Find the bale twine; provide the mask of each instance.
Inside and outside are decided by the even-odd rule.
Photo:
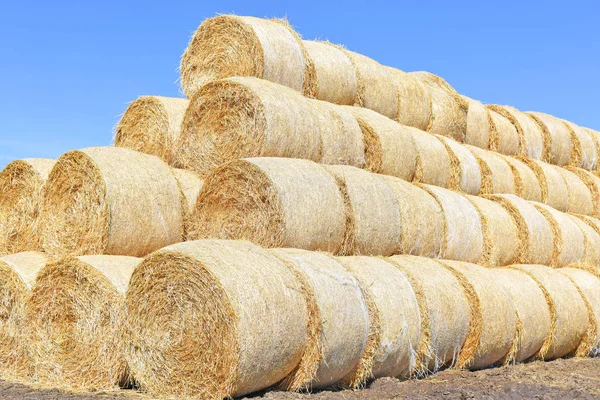
[[[517,250],[519,249],[519,236],[517,227],[514,220],[506,209],[497,203],[481,197],[473,196],[466,196],[476,208],[481,218],[484,241],[484,249],[483,256],[478,262],[483,265],[488,266],[501,266],[508,265],[515,262],[518,256]]]
[[[26,307],[26,313],[30,325],[31,345],[35,370],[33,378],[41,383],[88,391],[115,389],[131,380],[124,355],[127,340],[124,335],[125,312],[124,297],[131,275],[142,259],[122,256],[81,256],[50,263],[39,272]]]
[[[484,150],[474,146],[464,145],[473,155],[477,161],[481,174],[480,194],[505,193],[516,193],[516,189],[515,178],[511,167],[504,157],[494,152]]]
[[[344,109],[325,102],[309,99],[291,90],[270,82],[254,78],[231,78],[213,82],[202,87],[191,100],[182,124],[180,140],[177,146],[177,166],[195,171],[204,176],[226,162],[246,157],[283,157],[307,159],[327,164],[341,164],[363,167],[365,162],[363,134],[356,120]]]
[[[385,67],[388,72],[391,76],[396,86],[396,90],[398,94],[398,111],[395,120],[401,124],[419,129],[425,131],[430,125],[432,117],[432,101],[425,86],[416,78],[410,74],[395,68],[389,67]]]
[[[597,168],[598,160],[598,143],[590,133],[590,132],[568,121],[564,120],[562,122],[564,123],[571,135],[571,140],[575,148],[572,150],[569,165],[583,168],[589,170],[594,170]]]
[[[68,152],[58,160],[49,177],[44,197],[41,217],[43,246],[46,252],[53,255],[103,254],[142,256],[166,245],[182,241],[184,232],[184,202],[176,180],[167,164],[156,157],[121,148],[111,147],[95,147]]]
[[[489,112],[481,102],[462,96],[464,100],[468,105],[467,116],[467,125],[465,139],[465,143],[482,149],[489,149],[492,136],[492,120]]]
[[[445,223],[445,239],[443,248],[441,258],[453,260],[472,262],[476,262],[483,258],[484,250],[484,243],[482,223],[480,215],[477,209],[464,195],[442,188],[429,185],[421,185],[421,187],[435,198],[438,202],[443,211]]]
[[[580,228],[584,235],[585,253],[581,264],[592,266],[600,266],[600,225],[595,227],[592,225],[585,222],[585,220],[580,217],[586,217],[579,215],[574,215],[568,214],[572,221]]]
[[[305,353],[312,350],[309,335],[315,321],[316,304],[310,288],[298,278],[296,274],[272,254],[248,242],[208,240],[181,243],[164,248],[146,257],[132,275],[126,298],[128,322],[131,327],[131,341],[126,353],[127,359],[136,381],[142,389],[157,397],[182,397],[219,398],[241,396],[270,386],[282,380],[298,366]]]
[[[417,152],[416,167],[413,182],[418,183],[425,183],[443,187],[449,187],[452,177],[452,158],[446,147],[433,135],[423,132],[415,132],[413,136],[414,141]]]
[[[365,169],[377,173],[398,177],[408,181],[412,181],[417,167],[417,159],[419,155],[413,136],[422,133],[416,129],[401,125],[371,110],[359,107],[347,107],[346,109],[355,117],[362,131],[365,150]]]
[[[357,281],[340,263],[328,255],[296,249],[272,249],[271,253],[286,263],[290,269],[302,275],[310,286],[315,296],[315,304],[320,314],[320,358],[303,362],[313,362],[314,376],[305,376],[303,380],[296,376],[289,376],[285,381],[296,382],[288,388],[294,390],[302,388],[319,388],[328,386],[339,381],[351,373],[360,361],[366,346],[369,334],[369,314],[365,298]],[[343,304],[343,311],[339,306]]]
[[[576,144],[571,142],[571,134],[563,122],[559,119],[553,116],[544,113],[536,112],[528,112],[527,114],[536,122],[539,128],[544,134],[545,146],[547,153],[543,159],[545,161],[555,165],[561,166],[569,164],[570,160],[575,160],[580,149]]]
[[[396,266],[382,259],[370,257],[341,257],[337,260],[350,271],[364,289],[366,288],[374,302],[377,315],[375,319],[378,323],[379,333],[374,351],[367,355],[370,368],[367,372],[369,376],[374,378],[385,377],[407,377],[416,369],[416,358],[421,336],[421,317],[417,296],[408,279]]]
[[[525,199],[535,201],[542,201],[542,187],[534,171],[525,163],[513,157],[504,156],[504,158],[510,166],[513,174],[515,185],[515,194]]]
[[[470,324],[469,334],[459,356],[458,368],[467,367],[471,369],[479,369],[488,367],[505,358],[511,349],[517,328],[516,317],[516,310],[510,298],[502,288],[494,282],[494,277],[488,269],[474,264],[448,260],[439,262],[451,270],[459,280],[474,312]]]
[[[581,180],[588,189],[591,195],[592,209],[590,212],[582,214],[595,215],[600,215],[600,178],[595,175],[591,172],[580,168],[566,166],[565,169],[577,175],[578,179]],[[580,189],[580,193],[584,193],[584,201],[585,199],[585,190]],[[576,199],[575,195],[572,201],[570,197],[571,202]],[[571,193],[573,190],[573,188],[569,188]],[[564,174],[563,177],[567,180],[566,176]],[[579,184],[575,181],[575,185]],[[576,212],[570,210],[568,212]]]
[[[527,115],[514,108],[509,106],[489,105],[488,108],[501,115],[510,121],[516,129],[520,139],[519,150],[519,155],[538,160],[542,159],[545,150],[543,133],[531,118]]]
[[[459,281],[452,272],[434,260],[428,258],[403,255],[390,257],[387,260],[395,265],[407,276],[417,296],[422,315],[421,338],[417,353],[417,375],[422,375],[428,372],[434,372],[445,366],[452,366],[456,365],[460,351],[466,339],[470,321],[470,306]]]
[[[25,312],[25,306],[38,273],[46,265],[47,259],[43,253],[35,252],[23,252],[0,257],[0,292],[2,296],[0,303],[0,374],[5,378],[27,378],[31,371],[31,361],[29,351],[29,338],[26,333],[27,327]]]
[[[581,262],[585,255],[586,246],[585,245],[585,237],[582,231],[569,215],[558,211],[546,205],[539,203],[532,203],[541,214],[546,218],[552,229],[554,236],[554,248],[550,265],[554,267],[565,267],[571,264]]]
[[[174,148],[179,139],[181,126],[185,112],[189,104],[187,99],[156,96],[142,96],[130,103],[115,129],[115,146],[122,147],[157,156],[171,165],[175,160]]]
[[[314,67],[305,53],[302,41],[286,21],[227,15],[222,15],[204,20],[195,32],[182,56],[180,68],[182,89],[188,98],[192,98],[195,92],[206,83],[219,79],[235,76],[251,76],[271,81],[309,95],[312,93],[314,84]]]
[[[588,328],[588,312],[584,301],[577,288],[567,276],[554,269],[538,265],[514,265],[513,267],[526,273],[537,282],[544,293],[551,315],[551,320],[549,333],[541,348],[535,356],[545,360],[550,360],[563,357],[575,351],[579,345]]]
[[[200,177],[199,175],[191,171],[173,168],[171,171],[176,180],[183,197],[184,203],[184,237],[186,237],[192,228],[193,224],[191,219],[197,202],[197,198],[203,186],[204,181]]]
[[[567,185],[560,171],[559,167],[554,166],[540,161],[527,158],[521,158],[520,160],[529,166],[534,172],[538,180],[541,190],[541,202],[549,205],[561,211],[567,212],[568,208],[569,198],[569,193]]]
[[[517,259],[519,263],[532,263],[546,265],[550,265],[552,258],[554,247],[554,233],[550,224],[544,216],[532,203],[526,201],[515,195],[506,194],[502,195],[488,195],[484,197],[494,201],[503,206],[513,219],[517,228],[518,236]]]
[[[567,188],[568,196],[568,206],[567,211],[569,212],[587,215],[594,215],[594,195],[591,189],[582,178],[583,175],[564,168],[555,168],[563,178]]]
[[[486,106],[489,112],[491,121],[491,135],[489,149],[509,156],[519,155],[521,150],[521,138],[519,133],[509,119],[508,119],[488,106]]]
[[[41,227],[39,219],[43,194],[43,189],[49,174],[55,163],[53,159],[26,159],[10,162],[0,174],[0,255],[17,253],[30,250],[34,251],[41,250]]]
[[[437,199],[426,191],[413,184],[408,183],[393,177],[382,176],[396,196],[400,211],[402,233],[400,239],[399,253],[430,257],[441,257],[445,244],[446,220],[441,206]]]
[[[284,158],[255,158],[230,162],[217,169],[205,179],[204,185],[199,195],[193,217],[194,225],[189,238],[246,239],[266,247],[289,247],[336,252],[342,247],[347,229],[345,199],[334,177],[319,165],[310,161]]]
[[[459,190],[468,194],[477,195],[480,191],[482,179],[482,175],[478,161],[474,155],[465,147],[458,143],[454,140],[440,135],[435,135],[437,139],[441,141],[446,148],[450,156],[451,164],[451,178],[448,187],[450,189]]]
[[[529,359],[537,354],[551,334],[551,315],[546,298],[545,293],[538,284],[529,274],[514,268],[496,268],[490,270],[494,280],[507,293],[516,309],[518,331],[514,339],[511,351],[506,358],[504,362],[521,362]]]

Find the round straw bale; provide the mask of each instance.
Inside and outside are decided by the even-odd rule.
[[[184,237],[188,234],[193,225],[191,219],[197,202],[197,198],[202,188],[204,182],[199,175],[191,171],[174,168],[171,170],[176,180],[185,201],[184,214]]]
[[[182,90],[189,99],[203,85],[214,80],[235,76],[253,76],[280,84],[306,94],[311,94],[314,75],[314,67],[306,56],[302,41],[286,21],[227,15],[223,15],[207,19],[201,24],[192,37],[181,59],[180,69]]]
[[[504,156],[504,158],[510,166],[513,174],[515,185],[515,194],[527,200],[538,201],[542,201],[542,188],[536,174],[527,164],[515,158],[507,156]]]
[[[574,155],[572,152],[575,148],[574,144],[571,140],[571,134],[563,122],[559,119],[553,116],[544,113],[536,112],[529,112],[528,114],[537,124],[540,129],[544,134],[545,145],[548,154],[542,159],[552,164],[560,166],[567,165]]]
[[[179,139],[181,126],[185,112],[189,104],[187,99],[156,96],[142,96],[130,103],[117,126],[114,140],[115,146],[122,147],[157,156],[170,164],[174,162],[175,158],[173,153],[175,146]]]
[[[554,233],[551,225],[538,209],[531,203],[522,199],[515,195],[505,194],[503,195],[487,195],[485,197],[494,201],[503,206],[512,217],[517,227],[518,237],[517,259],[519,263],[533,263],[545,265],[550,265],[552,258],[554,246]]]
[[[517,331],[511,351],[506,358],[505,362],[522,362],[536,355],[540,350],[549,336],[551,325],[551,315],[545,294],[535,280],[526,273],[517,269],[509,268],[495,268],[490,269],[494,282],[501,286],[508,295],[516,309],[517,317]]]
[[[569,200],[569,191],[565,180],[560,172],[560,167],[553,166],[544,162],[523,157],[519,159],[532,169],[537,177],[541,190],[541,202],[549,205],[557,209],[557,210],[566,212],[568,210]]]
[[[302,40],[302,42],[308,56],[313,63],[315,72],[315,85],[313,94],[315,98],[336,104],[347,105],[354,105],[358,92],[358,85],[357,74],[351,61],[344,51],[337,46],[331,44],[326,42]]]
[[[182,124],[182,129],[177,149],[177,165],[206,175],[223,163],[245,157],[283,157],[307,159],[327,164],[341,164],[363,167],[365,162],[363,134],[357,122],[347,110],[321,101],[308,99],[292,90],[270,82],[254,78],[231,78],[213,82],[202,87],[191,100]]]
[[[571,153],[570,165],[583,168],[589,170],[594,170],[597,168],[598,160],[598,143],[590,133],[590,132],[568,121],[563,120],[563,122],[571,134],[571,139],[574,144],[574,148]]]
[[[447,365],[452,366],[457,363],[459,354],[467,336],[470,320],[470,306],[459,281],[452,272],[434,260],[428,258],[403,255],[390,257],[387,260],[399,267],[409,280],[417,297],[421,311],[421,338],[417,353],[417,373],[422,374],[428,371],[434,372]]]
[[[114,389],[130,380],[124,352],[126,344],[123,325],[125,321],[124,297],[131,275],[142,259],[122,256],[81,256],[50,263],[39,272],[26,307],[26,312],[31,332],[31,348],[35,369],[34,378],[42,383],[89,391]]]
[[[122,148],[110,147],[96,147],[68,152],[59,159],[49,176],[43,202],[41,221],[43,227],[42,238],[44,248],[47,253],[53,255],[103,254],[142,256],[166,245],[182,241],[184,232],[184,199],[169,166],[157,157]]]
[[[0,292],[2,296],[0,303],[0,374],[5,377],[25,378],[31,373],[31,361],[29,353],[29,339],[26,334],[27,324],[25,313],[25,305],[29,298],[31,289],[40,270],[46,265],[47,259],[43,253],[35,252],[23,252],[0,257]]]
[[[592,266],[600,266],[600,225],[595,227],[585,222],[581,215],[575,215],[567,214],[572,220],[581,230],[584,236],[585,250],[585,254],[582,260],[582,264]]]
[[[34,251],[41,249],[41,227],[39,219],[43,194],[43,189],[49,174],[55,163],[53,159],[26,159],[10,162],[0,174],[0,255],[17,253],[29,250]]]
[[[515,180],[512,169],[506,159],[499,154],[491,151],[487,151],[474,146],[464,145],[473,155],[476,159],[481,173],[481,181],[480,194],[505,193],[516,193],[516,189]]]
[[[319,339],[321,347],[320,358],[304,362],[312,361],[315,370],[314,376],[306,376],[306,380],[299,386],[289,388],[296,389],[303,387],[314,388],[325,387],[337,382],[349,374],[359,363],[366,345],[369,333],[369,315],[366,302],[358,283],[352,275],[337,261],[328,255],[324,254],[295,249],[274,249],[270,252],[283,261],[293,270],[302,275],[314,292],[316,306],[319,312],[321,329]],[[290,381],[299,381],[299,377],[293,377]],[[343,305],[343,313],[339,306]]]
[[[191,238],[245,239],[267,247],[289,247],[336,252],[342,247],[346,230],[346,216],[343,195],[334,177],[318,164],[305,160],[282,158],[255,158],[230,162],[220,167],[207,177],[198,198],[193,218],[193,228],[190,234]]]
[[[600,280],[597,275],[580,268],[561,268],[559,271],[568,276],[577,287],[585,303],[588,310],[588,316],[589,320],[588,329],[576,352],[577,356],[585,357],[589,355],[596,356],[600,353],[600,334],[598,324],[600,320]]]
[[[532,158],[538,160],[542,159],[542,157],[544,150],[544,140],[543,133],[532,119],[526,114],[514,108],[509,106],[489,105],[488,108],[508,119],[516,129],[520,139],[519,150],[519,155]]]
[[[126,352],[127,359],[136,381],[142,389],[157,397],[182,397],[219,398],[239,396],[271,386],[284,378],[298,366],[305,352],[310,351],[309,332],[314,322],[315,299],[310,296],[311,289],[304,283],[282,262],[267,251],[247,242],[207,240],[181,243],[164,248],[146,257],[132,275],[126,298],[128,313],[128,324],[131,328],[131,343]]]
[[[484,240],[484,252],[483,257],[479,262],[484,265],[488,266],[499,266],[508,265],[515,262],[518,256],[517,251],[519,247],[519,237],[517,227],[513,219],[506,209],[496,202],[481,197],[473,196],[467,196],[479,212],[482,224],[482,228]]]
[[[389,67],[385,67],[392,77],[395,84],[398,95],[398,112],[395,119],[401,124],[426,131],[431,122],[432,116],[432,101],[425,86],[417,79],[413,76],[405,72],[395,68]]]
[[[554,236],[554,248],[550,265],[554,267],[565,267],[571,264],[581,262],[585,255],[585,237],[582,231],[569,215],[558,211],[551,207],[540,203],[532,202],[538,211],[546,218],[552,229]]]
[[[425,183],[443,187],[449,187],[452,177],[452,157],[445,145],[433,135],[425,132],[415,132],[413,137],[417,152],[416,167],[413,183]]]
[[[591,212],[585,214],[592,215],[600,215],[600,178],[595,175],[591,172],[580,168],[566,166],[565,169],[575,174],[587,187],[591,195],[592,207]],[[572,191],[574,188],[568,188]],[[562,176],[567,180],[566,176]],[[585,190],[581,192],[585,194]],[[576,212],[570,210],[568,212]],[[577,185],[577,182],[574,184]]]
[[[516,310],[510,298],[502,288],[494,282],[493,276],[488,269],[474,264],[456,261],[439,261],[445,266],[451,269],[462,283],[463,288],[474,312],[470,324],[469,334],[459,356],[458,367],[468,367],[472,369],[479,369],[488,367],[505,358],[511,349],[517,328],[516,319]]]
[[[363,133],[363,140],[365,147],[365,168],[369,171],[398,177],[408,181],[412,181],[416,172],[418,153],[413,136],[423,133],[417,129],[401,125],[384,116],[366,108],[356,107],[346,107],[347,111],[351,112],[356,119]]]
[[[400,239],[399,253],[404,254],[409,254],[430,257],[441,257],[445,244],[446,222],[442,208],[437,199],[426,191],[413,184],[408,183],[394,177],[382,176],[396,196],[400,211],[402,233]]]
[[[596,165],[594,170],[598,170],[598,168],[600,168],[600,133],[599,131],[588,128],[582,128],[591,136],[596,152]]]
[[[554,269],[538,265],[514,265],[513,267],[525,272],[536,281],[544,293],[551,313],[550,331],[543,345],[535,356],[547,360],[563,357],[572,353],[577,349],[588,328],[588,311],[584,301],[577,288],[567,276]]]
[[[587,215],[594,215],[594,196],[591,189],[581,177],[582,176],[586,176],[564,168],[557,167],[556,169],[562,176],[567,187],[568,195],[568,212],[577,213]]]
[[[492,126],[491,116],[489,112],[481,102],[462,96],[464,100],[468,105],[467,118],[467,126],[466,130],[465,143],[483,149],[489,149],[490,145]]]
[[[441,258],[461,261],[476,262],[483,258],[484,250],[484,242],[481,217],[476,207],[463,195],[446,189],[428,185],[421,185],[421,187],[433,196],[438,202],[443,211],[445,223],[445,240]]]
[[[521,138],[515,127],[509,120],[499,113],[487,106],[490,116],[491,135],[489,149],[507,155],[516,155],[520,154],[521,144]]]
[[[454,140],[440,135],[435,135],[445,146],[450,156],[451,164],[451,179],[447,188],[462,191],[469,194],[475,195],[479,194],[481,185],[482,177],[480,166],[475,156],[465,147]]]
[[[339,257],[338,261],[343,264],[369,293],[374,302],[377,315],[375,319],[379,325],[379,334],[375,350],[370,356],[370,375],[375,378],[408,376],[416,367],[416,355],[421,335],[421,319],[417,297],[408,279],[397,267],[382,259],[371,257]]]

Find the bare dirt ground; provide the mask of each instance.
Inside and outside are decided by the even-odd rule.
[[[362,390],[322,391],[315,393],[290,393],[270,391],[252,396],[251,399],[280,400],[348,400],[371,399],[547,399],[600,399],[600,359],[563,359],[550,362],[535,362],[526,364],[489,369],[475,372],[461,371],[443,371],[423,379],[406,381],[388,378],[378,379]],[[62,393],[57,390],[43,390],[31,388],[24,385],[0,382],[0,399],[16,399],[46,400],[55,399],[82,400],[100,400],[107,399],[130,400],[150,397],[137,395],[130,390],[119,393],[74,394]]]

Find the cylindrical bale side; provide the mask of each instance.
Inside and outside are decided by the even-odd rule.
[[[180,169],[172,168],[171,171],[176,180],[183,197],[184,205],[184,236],[186,238],[193,226],[192,217],[197,201],[198,196],[203,186],[204,182],[202,178],[199,175],[192,171]]]
[[[542,155],[544,154],[544,142],[543,133],[531,118],[526,114],[514,108],[509,106],[489,105],[488,108],[508,119],[516,129],[520,139],[519,152],[518,154],[522,156],[538,160],[542,159]]]
[[[446,147],[435,136],[425,132],[415,131],[413,137],[417,152],[416,167],[413,182],[418,183],[425,183],[443,187],[449,187],[452,177],[452,158]]]
[[[490,114],[491,122],[491,134],[489,150],[495,151],[505,155],[514,156],[520,154],[521,146],[521,137],[511,121],[493,109],[489,105],[485,105]]]
[[[580,167],[589,170],[596,170],[598,163],[598,147],[596,142],[590,132],[568,121],[563,120],[563,122],[571,134],[571,138],[577,147],[572,152],[569,164],[573,166]]]
[[[596,165],[594,170],[598,170],[599,167],[600,169],[600,160],[597,159],[600,158],[600,132],[596,130],[588,128],[583,128],[590,136],[592,139],[596,152],[597,157],[596,161]]]
[[[468,105],[467,116],[467,125],[465,139],[465,143],[481,149],[489,149],[490,147],[492,124],[490,113],[481,102],[462,96],[465,101]]]
[[[395,120],[401,124],[419,129],[425,131],[430,125],[432,118],[432,101],[426,88],[419,80],[410,74],[392,67],[385,67],[395,83],[398,96],[398,112]]]
[[[542,189],[536,174],[527,164],[515,158],[508,156],[503,156],[511,168],[513,174],[515,185],[515,194],[525,199],[535,201],[541,201],[542,197]]]
[[[592,209],[589,213],[581,213],[594,216],[600,215],[600,178],[593,173],[589,171],[585,170],[581,168],[571,167],[564,167],[569,171],[575,174],[583,183],[588,189],[591,195]],[[583,193],[584,201],[586,192],[580,189],[580,193]],[[569,212],[577,213],[577,212],[569,210]]]
[[[584,265],[595,266],[600,266],[600,224],[596,228],[584,221],[585,216],[568,214],[568,217],[580,228],[584,235],[585,253],[582,262]]]
[[[569,212],[587,215],[593,215],[594,209],[594,197],[592,191],[583,179],[582,180],[579,174],[564,168],[556,168],[563,178],[567,188],[568,196],[568,207],[567,211]]]
[[[540,130],[545,133],[544,138],[546,142],[547,153],[543,160],[552,164],[560,166],[567,165],[572,157],[572,151],[575,145],[571,140],[571,134],[563,122],[559,119],[550,115],[538,112],[528,112],[527,114],[537,123]]]
[[[451,177],[448,188],[461,191],[468,194],[477,195],[480,191],[482,179],[482,175],[479,164],[475,156],[465,147],[454,140],[440,135],[435,135],[436,138],[441,141],[446,148],[450,156],[451,166]]]
[[[567,185],[560,171],[560,167],[554,166],[541,161],[525,158],[521,158],[520,160],[529,166],[534,172],[538,179],[541,189],[541,202],[549,205],[561,211],[565,212],[568,210],[569,198],[569,193]]]
[[[507,193],[515,194],[517,189],[515,183],[515,178],[512,170],[506,159],[499,154],[491,151],[487,151],[476,147],[467,145],[466,147],[475,157],[478,163],[481,174],[481,183],[480,194]]]

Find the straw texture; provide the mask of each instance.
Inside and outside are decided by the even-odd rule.
[[[458,190],[470,194],[475,195],[479,194],[482,181],[482,173],[477,158],[465,147],[453,140],[439,135],[435,135],[445,146],[450,156],[451,164],[451,178],[448,187],[449,189]]]
[[[417,152],[416,169],[413,181],[417,183],[425,183],[447,188],[451,184],[453,170],[456,174],[456,159],[453,167],[452,157],[445,145],[433,135],[423,132],[415,132],[413,137]]]
[[[464,100],[468,105],[467,116],[467,125],[465,139],[465,143],[482,149],[489,149],[492,136],[492,125],[493,123],[489,112],[481,102],[462,96]]]
[[[594,140],[594,136],[587,130],[576,125],[576,124],[563,120],[563,122],[571,134],[571,139],[576,147],[572,152],[569,164],[573,166],[580,167],[589,170],[593,170],[597,169],[598,161],[598,142]]]
[[[579,151],[578,146],[580,146],[578,141],[571,141],[572,134],[562,121],[557,118],[547,114],[536,112],[529,112],[528,114],[537,124],[540,130],[544,132],[545,146],[549,151],[544,160],[552,164],[560,166],[569,164],[571,159],[575,160],[580,156],[576,155]]]
[[[509,106],[489,105],[488,108],[509,120],[513,125],[519,136],[519,150],[518,154],[522,156],[538,160],[542,159],[544,152],[544,138],[543,133],[535,123],[528,115],[521,112],[514,108]]]
[[[584,257],[582,261],[584,265],[600,266],[600,225],[594,227],[586,222],[578,215],[568,215],[569,218],[580,228],[584,235],[585,251]]]
[[[595,187],[595,181],[591,178],[587,179],[587,183],[583,180],[587,178],[586,176],[569,169],[561,168],[557,168],[557,169],[563,178],[567,187],[568,197],[568,212],[590,215],[594,215],[594,210],[595,206],[594,201],[594,195],[591,190]],[[587,185],[592,182],[593,188]]]
[[[565,180],[558,167],[536,160],[521,158],[521,161],[527,164],[534,172],[538,179],[541,190],[541,202],[549,205],[557,209],[557,210],[566,212],[568,210],[569,202],[569,191]]]
[[[193,225],[191,220],[197,201],[198,196],[203,186],[204,182],[199,175],[191,171],[173,168],[171,171],[176,180],[182,196],[182,200],[184,201],[184,236],[186,238]]]
[[[426,131],[431,124],[432,116],[432,101],[425,86],[416,78],[410,74],[397,69],[389,67],[385,67],[395,83],[398,96],[398,112],[395,118],[400,124],[420,129]]]
[[[530,167],[525,163],[513,157],[503,157],[507,162],[509,164],[512,171],[515,184],[515,194],[525,199],[535,201],[542,201],[542,186],[539,181],[536,174],[531,167]]]
[[[521,154],[522,148],[522,139],[517,130],[510,120],[498,113],[496,109],[487,106],[491,120],[490,127],[492,128],[489,149],[507,155],[517,155]]]

